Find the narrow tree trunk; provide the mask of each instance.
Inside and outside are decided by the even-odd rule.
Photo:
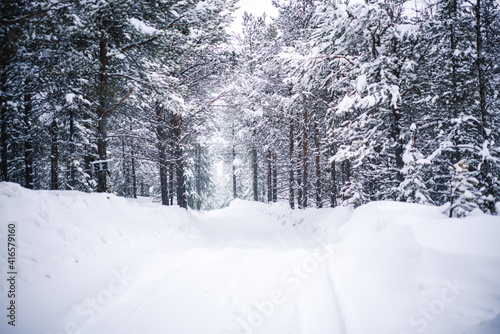
[[[290,167],[289,174],[289,204],[292,209],[296,208],[295,207],[295,190],[294,192],[295,185],[294,169],[296,168],[294,158],[294,127],[293,118],[291,114],[290,118],[289,129],[289,163]]]
[[[342,173],[342,182],[344,186],[346,186],[350,184],[351,171],[350,170],[350,161],[348,160],[343,160],[341,165]],[[345,196],[343,196],[342,200],[346,200]]]
[[[97,109],[98,125],[98,139],[97,144],[99,160],[107,160],[107,122],[108,120],[106,92],[107,88],[107,66],[108,62],[107,49],[107,40],[101,36],[100,41],[100,58],[99,91],[99,105]],[[107,171],[99,171],[98,173],[97,192],[107,192]]]
[[[236,156],[236,152],[234,147],[233,145],[232,152],[232,180],[233,194],[233,198],[237,198],[237,187],[236,170],[235,162]]]
[[[272,155],[271,150],[268,149],[267,154],[266,161],[267,159],[267,195],[268,203],[272,202],[272,193],[273,195],[272,186]]]
[[[132,182],[133,198],[137,198],[137,180],[135,162],[135,154],[133,148],[131,151],[131,164],[132,178]]]
[[[159,162],[160,182],[161,196],[162,204],[165,205],[169,205],[169,201],[168,180],[168,176],[167,161],[165,149],[162,144],[159,147]]]
[[[488,115],[486,99],[486,94],[487,84],[484,70],[485,60],[483,52],[483,35],[482,37],[483,20],[481,15],[482,7],[481,0],[477,0],[475,9],[476,19],[476,36],[477,58],[477,65],[478,85],[480,101],[479,105],[480,109],[480,114],[483,130],[482,132],[483,136],[483,142],[489,141],[487,129],[489,129],[488,120]],[[483,177],[486,182],[486,194],[484,195],[494,197],[494,185],[490,162],[487,158],[482,162],[482,171]],[[493,214],[497,213],[494,201],[489,201],[486,208]]]
[[[90,175],[91,171],[91,161],[93,161],[95,156],[95,151],[91,144],[87,143],[88,144],[85,144],[83,161],[84,159],[84,171]],[[91,125],[93,121],[91,116],[89,112],[85,111],[83,116],[84,122],[84,127],[89,134],[92,130],[93,124],[91,127]],[[92,175],[93,178],[96,175]]]
[[[303,126],[302,131],[303,129],[302,140],[302,148],[303,152],[302,157],[302,181],[303,185],[302,198],[302,206],[303,208],[307,207],[308,203],[308,165],[307,167],[308,159],[308,136],[307,132],[308,124],[308,120],[307,103],[305,95],[303,95]]]
[[[158,144],[157,143],[158,153],[158,158],[160,178],[160,188],[162,204],[165,205],[169,205],[169,194],[168,187],[169,189],[168,174],[168,166],[166,150],[166,133],[164,117],[164,111],[161,105],[156,105],[156,111],[157,129],[156,133]]]
[[[30,119],[32,109],[31,94],[28,93],[24,95],[25,103],[24,109],[25,113],[24,117],[25,125],[24,123],[25,131],[24,153],[25,171],[25,187],[29,189],[34,189],[34,179],[33,172],[34,156],[33,158],[34,152],[33,145],[30,132],[31,128]]]
[[[195,170],[196,176],[195,187],[197,195],[196,204],[196,208],[197,210],[201,210],[201,206],[202,180],[201,169],[202,165],[201,156],[201,147],[198,146],[196,149],[196,157]]]
[[[277,202],[278,183],[277,176],[277,155],[275,152],[273,155],[273,202]]]
[[[2,66],[2,76],[0,100],[0,129],[1,133],[0,138],[1,151],[0,156],[1,161],[0,168],[0,181],[9,181],[8,166],[8,143],[7,124],[8,120],[7,95],[7,87],[6,82],[7,80],[4,66]]]
[[[70,118],[69,119],[69,131],[68,146],[69,158],[67,162],[68,166],[67,171],[67,177],[66,175],[67,181],[66,187],[69,191],[75,189],[76,183],[76,167],[74,162],[75,158],[75,154],[76,150],[74,140],[75,133],[74,124],[74,112],[70,107],[69,114]]]
[[[171,162],[169,162],[168,167],[169,172],[168,191],[168,195],[170,203],[170,205],[173,205],[174,203],[174,195],[175,181],[174,183],[175,177],[175,164]],[[171,152],[170,156],[173,157],[173,155]]]
[[[451,23],[450,28],[450,41],[451,65],[452,97],[452,118],[457,120],[459,113],[459,107],[458,84],[458,75],[457,77],[458,67],[457,57],[455,54],[457,47],[457,40],[455,28],[458,20],[457,17],[457,0],[452,0],[449,14]],[[458,138],[454,137],[453,136],[452,141],[455,147],[455,148],[452,154],[452,164],[457,163],[460,159],[460,153],[458,147]]]
[[[252,181],[253,195],[253,199],[254,201],[258,201],[258,167],[257,154],[257,150],[255,146],[252,146],[251,152],[252,158],[252,167],[253,175]]]
[[[302,179],[303,181],[302,174],[302,170],[303,166],[302,164],[303,160],[302,155],[304,150],[300,149],[301,142],[299,142],[298,145],[299,146],[298,153],[298,157],[296,166],[297,170],[297,196],[298,208],[301,209],[303,208],[303,192]]]
[[[181,139],[181,117],[177,114],[173,114],[173,131],[175,143],[174,157],[176,168],[177,192],[177,204],[183,208],[187,208],[187,195],[184,165],[184,159],[182,146]]]
[[[51,128],[50,127],[51,137],[51,180],[50,189],[55,190],[59,190],[58,179],[58,168],[59,170],[58,163],[59,159],[58,140],[58,127],[56,119],[55,120],[55,116],[52,121]]]
[[[319,130],[318,125],[316,121],[313,122],[314,130],[314,143],[315,149],[314,147],[315,153],[314,151],[315,156],[316,190],[316,194],[315,192],[316,198],[316,204],[318,208],[322,208],[323,207],[322,200],[322,194],[321,177],[320,154],[321,154],[319,136]]]
[[[331,159],[330,166],[330,196],[330,206],[332,207],[336,207],[337,205],[337,190],[336,181],[337,183],[336,176],[336,163],[334,159]],[[330,144],[330,156],[333,157],[335,153],[335,149],[334,144]]]
[[[396,177],[397,181],[402,182],[404,178],[402,172],[402,170],[404,167],[403,155],[404,151],[404,145],[402,141],[400,122],[401,115],[399,111],[393,106],[391,106],[392,111],[393,115],[393,123],[394,121],[392,132],[393,139],[395,143],[395,159],[397,171]]]

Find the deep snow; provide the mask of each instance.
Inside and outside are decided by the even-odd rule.
[[[101,333],[238,334],[256,333],[323,334],[401,334],[405,333],[468,334],[500,334],[500,218],[482,215],[460,219],[448,219],[435,207],[393,202],[375,202],[353,210],[349,208],[290,210],[285,203],[266,204],[236,200],[226,209],[198,213],[151,203],[145,199],[133,200],[106,194],[86,194],[68,191],[30,191],[12,183],[0,183],[0,267],[3,277],[0,286],[1,306],[3,310],[0,333]],[[16,283],[16,327],[8,326],[7,307],[8,298],[7,225],[13,222],[17,224]]]

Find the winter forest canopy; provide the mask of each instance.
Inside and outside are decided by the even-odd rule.
[[[310,0],[272,1],[279,13],[275,19],[244,14],[242,33],[237,35],[227,32],[237,3],[233,0],[78,0],[7,1],[1,1],[1,94],[0,181],[12,181],[32,189],[71,189],[89,192],[112,192],[125,197],[152,196],[166,205],[207,209],[226,206],[234,197],[267,202],[288,201],[292,208],[359,205],[372,201],[391,200],[439,205],[451,216],[463,216],[478,209],[495,215],[500,196],[500,100],[500,15],[498,0],[360,1]],[[113,161],[113,170],[90,173],[94,161]]]

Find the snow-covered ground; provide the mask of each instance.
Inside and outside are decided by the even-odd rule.
[[[434,207],[391,202],[375,202],[351,211],[347,208],[290,210],[285,203],[265,204],[235,200],[227,209],[198,213],[151,203],[145,200],[130,200],[107,194],[85,194],[67,191],[30,191],[11,183],[0,183],[0,266],[3,277],[0,284],[2,316],[0,333],[93,333],[246,334],[250,333],[295,334],[400,334],[425,333],[448,334],[500,334],[500,218],[483,215],[461,219],[448,219]],[[16,226],[16,298],[9,298],[7,239],[9,223]],[[8,302],[15,299],[16,311],[15,327],[8,325]]]

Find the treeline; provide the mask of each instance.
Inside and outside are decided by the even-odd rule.
[[[33,189],[69,189],[104,192],[111,191],[126,197],[155,196],[164,204],[200,209],[225,205],[235,197],[260,201],[288,201],[291,207],[357,205],[376,200],[391,200],[442,205],[450,216],[464,216],[476,209],[495,215],[500,195],[499,158],[500,17],[497,0],[436,0],[426,4],[392,0],[345,3],[329,0],[273,1],[280,14],[273,19],[245,14],[241,36],[230,44],[227,31],[235,1],[73,0],[28,2],[21,0],[1,2],[0,103],[0,180],[16,182]],[[114,161],[114,171],[90,173],[93,161]]]
[[[392,200],[439,205],[447,204],[446,209],[449,216],[464,216],[476,208],[495,215],[499,199],[500,107],[500,19],[497,0],[478,0],[473,2],[458,0],[438,0],[427,4],[390,0],[350,4],[334,1],[297,0],[290,2],[274,1],[280,15],[274,20],[246,15],[241,40],[241,59],[226,99],[226,112],[220,113],[221,134],[226,140],[224,154],[231,179],[227,187],[232,196],[262,201],[288,200],[291,207],[357,205],[376,200]]]
[[[207,196],[211,186],[208,178],[207,159],[204,124],[208,115],[215,80],[231,65],[231,56],[224,48],[227,37],[225,29],[231,22],[234,1],[215,0],[205,1],[120,0],[46,1],[9,0],[0,2],[1,20],[0,86],[1,92],[0,181],[13,181],[32,189],[70,189],[101,192],[112,191],[123,196],[160,196],[163,204],[176,204],[201,208],[203,196]],[[116,164],[112,173],[104,171],[91,174],[91,162],[111,160]]]

